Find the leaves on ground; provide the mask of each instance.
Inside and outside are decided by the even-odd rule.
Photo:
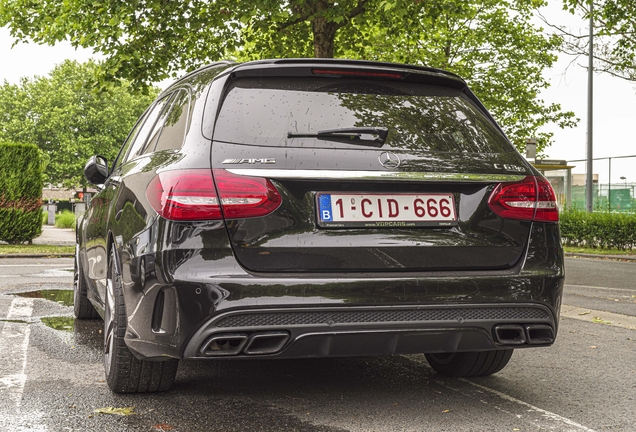
[[[125,416],[138,414],[134,411],[135,407],[124,407],[120,408],[110,407],[98,408],[94,410],[95,413],[102,414],[116,415]]]
[[[593,317],[592,321],[595,323],[604,324],[611,324],[611,322],[609,321],[604,320],[600,317]]]

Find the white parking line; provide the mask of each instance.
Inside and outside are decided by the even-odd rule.
[[[26,367],[28,343],[31,329],[28,324],[16,322],[10,322],[8,321],[4,323],[0,337],[0,389],[3,399],[8,400],[11,405],[16,408],[20,407],[23,393],[26,381],[26,376],[25,371]],[[17,320],[31,317],[33,308],[33,299],[27,298],[16,298],[12,302],[6,318],[8,320]]]
[[[503,399],[526,407],[530,410],[541,414],[544,418],[561,423],[570,427],[571,428],[565,429],[559,428],[559,430],[594,432],[594,430],[582,425],[562,416],[537,407],[501,392],[463,378],[458,379],[463,382],[495,395]]]
[[[444,378],[441,379],[434,379],[435,383],[469,398],[477,400],[494,408],[515,417],[520,420],[532,424],[541,430],[557,430],[561,432],[596,432],[592,429],[577,423],[572,420],[549,411],[537,407],[499,391],[476,383],[464,378],[457,379],[476,388],[474,392],[463,390],[450,385]],[[496,405],[488,402],[482,399],[484,391],[496,396],[503,400],[503,406]],[[404,356],[408,359],[431,369],[427,361]],[[519,406],[523,407],[524,411],[519,411]]]

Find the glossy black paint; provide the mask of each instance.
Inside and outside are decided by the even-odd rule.
[[[328,307],[350,310],[372,307],[460,306],[514,305],[543,307],[550,316],[541,322],[557,328],[563,283],[563,259],[558,224],[504,220],[494,215],[484,203],[497,182],[370,182],[287,179],[271,178],[283,196],[283,206],[264,218],[201,222],[172,222],[159,217],[144,196],[150,180],[161,170],[200,168],[229,168],[221,163],[228,158],[274,158],[277,168],[292,170],[385,170],[378,162],[378,148],[323,150],[312,148],[257,147],[213,141],[214,122],[227,82],[239,76],[307,72],[307,65],[341,64],[327,61],[278,61],[234,65],[226,63],[190,74],[165,91],[187,90],[193,102],[182,149],[143,154],[124,163],[120,154],[102,189],[93,199],[77,230],[81,264],[87,277],[89,297],[102,315],[109,253],[114,248],[122,278],[128,319],[126,343],[138,358],[197,357],[196,348],[210,333],[202,332],[220,313],[278,308],[306,308],[317,310]],[[459,217],[457,227],[429,229],[326,230],[316,226],[314,193],[325,190],[395,192],[453,192]],[[443,351],[449,337],[458,341],[454,349],[467,350],[499,349],[489,330],[495,323],[456,323],[452,325],[368,325],[343,327],[338,323],[320,330],[330,334],[346,329],[360,335],[344,337],[345,344],[378,346],[378,353],[385,352],[392,338],[409,334],[405,351]],[[398,170],[409,172],[539,175],[518,153],[454,155],[411,151],[397,151],[403,161]],[[454,86],[470,94],[462,80],[439,71],[418,69],[418,78]],[[276,357],[318,355],[324,338],[304,349],[292,339]],[[390,334],[387,339],[375,340],[371,331],[385,328]],[[348,67],[380,66],[346,61]],[[503,165],[515,165],[521,169],[511,174]],[[272,168],[264,166],[249,166],[255,169]]]

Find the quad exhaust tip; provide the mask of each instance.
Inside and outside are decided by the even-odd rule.
[[[527,340],[529,344],[549,344],[553,343],[555,339],[553,330],[551,326],[547,325],[542,325],[536,324],[534,325],[525,325],[524,327],[527,336]]]
[[[528,324],[526,325],[499,325],[494,327],[493,330],[496,342],[505,345],[521,345],[525,344],[536,345],[541,345],[552,344],[555,339],[554,329],[550,325],[540,324]]]
[[[266,333],[256,333],[250,336],[246,346],[243,351],[246,354],[261,354],[259,355],[268,354],[272,354],[279,351],[285,344],[289,338],[289,334],[286,332],[268,332]]]
[[[208,339],[201,347],[201,354],[205,356],[224,356],[235,355],[241,352],[248,340],[248,336],[245,334],[221,334],[219,335],[215,335]]]
[[[249,335],[241,333],[237,334],[221,334],[212,336],[201,346],[200,353],[204,356],[228,356],[237,355],[242,353],[248,355],[260,355],[273,354],[281,350],[289,339],[289,333],[285,332],[260,332]]]
[[[501,344],[506,345],[522,345],[526,343],[526,337],[524,329],[521,325],[499,325],[494,327],[494,333],[496,341]]]

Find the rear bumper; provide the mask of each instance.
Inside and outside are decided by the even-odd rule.
[[[183,354],[183,358],[300,358],[392,354],[475,351],[552,345],[554,338],[556,321],[552,311],[542,304],[512,304],[376,307],[341,307],[283,308],[240,310],[222,313],[209,320],[195,333],[186,346]],[[521,331],[516,338],[501,339],[504,333],[494,331],[501,326],[509,330],[517,328]],[[537,328],[550,329],[552,337],[540,339],[527,336]],[[210,349],[210,341],[215,342],[214,349]],[[259,336],[269,339],[264,344]]]
[[[550,345],[558,331],[558,320],[564,279],[562,250],[559,243],[558,226],[535,225],[526,256],[510,269],[485,271],[406,273],[308,274],[257,274],[245,272],[233,257],[228,246],[221,249],[198,249],[186,242],[178,249],[165,250],[153,256],[153,270],[148,272],[144,287],[135,280],[130,259],[123,259],[124,294],[128,313],[128,324],[125,340],[132,352],[141,359],[192,358],[250,358],[262,356],[281,358],[316,357],[423,352],[473,351]],[[208,355],[221,345],[214,343],[207,354],[201,350],[213,337],[233,336],[236,352]],[[498,326],[513,326],[504,331],[513,335],[511,344],[499,341],[494,330]],[[220,242],[226,234],[215,228],[208,233]],[[534,329],[536,338],[528,335],[527,325],[545,326]],[[171,237],[190,239],[174,227]],[[262,353],[262,346],[280,348],[273,352]],[[249,344],[256,338],[261,340],[258,350]]]

